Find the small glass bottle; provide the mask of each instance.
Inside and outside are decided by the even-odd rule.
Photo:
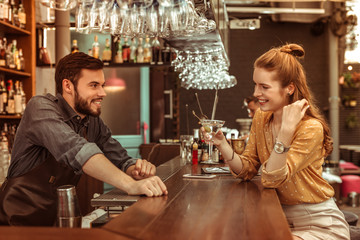
[[[105,43],[105,47],[102,54],[102,61],[108,65],[111,61],[111,56],[112,54],[110,46],[110,42],[108,38],[107,38]]]
[[[75,39],[73,39],[72,44],[71,53],[75,53],[80,51],[79,50],[77,43],[77,40]]]
[[[123,57],[122,48],[121,39],[118,39],[117,41],[117,45],[116,54],[114,58],[114,62],[117,63],[123,63]]]
[[[25,69],[25,60],[24,58],[22,49],[20,47],[19,52],[19,70],[24,71]]]
[[[126,36],[124,39],[124,43],[122,47],[123,58],[123,62],[127,63],[128,61],[129,63],[130,53],[130,47],[128,43],[128,39]]]
[[[129,62],[132,63],[136,63],[137,61],[137,51],[136,40],[134,37],[131,42],[130,49],[130,55]]]
[[[23,8],[23,3],[22,3],[23,1],[21,0],[19,4],[18,13],[19,23],[19,27],[23,29],[27,28],[26,27],[26,14],[24,6]]]
[[[144,47],[144,62],[149,63],[151,62],[151,49],[150,38],[148,37],[146,37]]]
[[[161,60],[160,59],[160,49],[161,45],[158,39],[158,37],[155,37],[152,43],[152,59],[151,64],[162,64]]]
[[[201,161],[204,162],[209,160],[209,146],[203,139],[202,142],[202,150]]]
[[[144,54],[143,43],[143,39],[141,38],[139,38],[139,42],[137,50],[137,58],[136,58],[138,63],[143,63],[144,61]]]
[[[95,35],[93,44],[92,45],[92,56],[95,58],[99,58],[99,48],[98,37],[99,36]]]
[[[193,143],[192,144],[192,164],[195,165],[193,164],[198,164],[198,145],[196,140],[194,139]]]

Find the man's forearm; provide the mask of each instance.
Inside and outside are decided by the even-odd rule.
[[[99,180],[107,183],[115,187],[125,191],[129,192],[130,185],[136,180],[129,176],[119,169],[113,164],[102,154],[96,154],[91,157],[82,167],[84,172],[89,175]]]

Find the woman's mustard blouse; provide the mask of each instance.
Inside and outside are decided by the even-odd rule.
[[[292,205],[304,203],[317,203],[322,202],[330,198],[334,195],[334,191],[330,184],[322,177],[322,165],[324,161],[323,134],[323,128],[320,122],[313,118],[304,119],[298,124],[291,143],[290,149],[287,153],[286,160],[286,166],[280,169],[270,172],[265,171],[266,165],[274,146],[270,124],[270,120],[272,116],[272,112],[265,112],[258,110],[255,115],[253,121],[248,142],[245,150],[240,157],[244,166],[239,174],[232,173],[237,177],[246,180],[253,178],[258,172],[259,167],[263,164],[261,176],[263,185],[268,188],[275,188],[279,197],[281,204]]]

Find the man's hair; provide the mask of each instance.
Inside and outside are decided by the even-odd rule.
[[[249,96],[245,98],[244,101],[245,102],[248,104],[253,101],[255,102],[253,103],[257,103],[258,102],[258,98],[257,98],[254,96]]]
[[[68,54],[59,61],[57,65],[55,74],[56,92],[61,94],[63,93],[62,84],[63,79],[68,79],[73,83],[76,89],[78,81],[81,76],[82,69],[97,70],[103,69],[103,62],[100,60],[90,56],[82,52],[78,52],[76,53]]]

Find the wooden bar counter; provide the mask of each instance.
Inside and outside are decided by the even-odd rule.
[[[158,167],[158,175],[164,180],[169,192],[168,196],[150,198],[133,196],[139,199],[123,212],[99,229],[69,229],[47,228],[0,227],[0,239],[45,239],[52,234],[68,239],[150,239],[237,239],[284,240],[292,238],[287,222],[276,193],[274,189],[264,189],[261,183],[260,176],[256,176],[252,181],[245,182],[228,175],[220,175],[212,179],[184,179],[182,174],[194,172],[200,173],[202,164],[192,166],[188,165],[182,166],[180,157],[177,157]],[[54,237],[46,239],[58,239]]]

